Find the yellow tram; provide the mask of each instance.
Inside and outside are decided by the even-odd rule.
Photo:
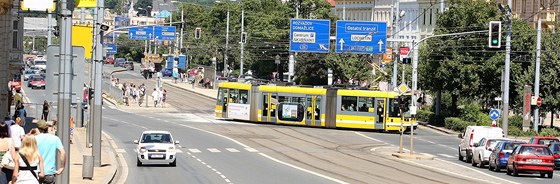
[[[220,83],[215,111],[217,117],[222,118],[255,122],[263,122],[277,124],[287,124],[333,128],[371,129],[389,131],[399,131],[401,124],[401,117],[398,99],[400,95],[396,92],[365,90],[303,87],[297,86],[255,85],[245,83],[226,82]],[[412,118],[404,118],[404,127],[417,126],[416,120]]]

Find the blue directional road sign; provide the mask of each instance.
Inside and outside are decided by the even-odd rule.
[[[156,26],[155,29],[155,39],[158,40],[175,40],[176,36],[175,37],[176,31],[176,27],[172,26]]]
[[[290,28],[290,52],[306,52],[325,53],[329,53],[330,44],[330,20],[299,19],[291,19]]]
[[[154,28],[151,26],[147,26],[149,27],[143,27],[129,28],[128,31],[129,39],[132,40],[150,40],[152,39],[153,31]]]
[[[493,120],[497,120],[500,116],[500,111],[497,109],[492,109],[489,113],[490,118]]]
[[[336,35],[336,53],[346,53],[369,54],[382,54],[386,52],[386,44],[387,36],[386,34],[387,26],[386,22],[353,21],[338,20],[336,27],[337,34]]]
[[[113,43],[109,43],[105,44],[106,49],[106,53],[109,54],[113,54],[111,55],[117,54],[117,45]]]

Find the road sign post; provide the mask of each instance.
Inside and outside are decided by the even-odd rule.
[[[290,52],[306,52],[325,53],[329,53],[330,44],[330,20],[299,19],[291,19],[290,26]]]
[[[337,42],[336,51],[338,53],[345,53],[368,54],[384,54],[386,51],[387,39],[386,32],[387,26],[386,22],[353,21],[348,21],[338,20],[337,23],[336,44]]]

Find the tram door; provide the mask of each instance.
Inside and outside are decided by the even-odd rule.
[[[222,88],[224,89],[220,89],[221,91],[219,92],[223,94],[222,105],[222,118],[227,118],[227,110],[228,102],[230,101],[228,91],[228,89]]]
[[[375,109],[376,110],[375,117],[375,129],[385,129],[384,125],[385,119],[385,99],[381,98],[376,98]]]
[[[276,122],[276,106],[278,102],[276,95],[277,94],[269,93],[262,93],[263,97],[262,104],[261,110],[262,108],[262,121],[267,122]]]
[[[317,96],[307,95],[306,98],[307,113],[306,114],[306,125],[319,126],[321,125],[321,111],[320,113],[321,105],[321,96]]]

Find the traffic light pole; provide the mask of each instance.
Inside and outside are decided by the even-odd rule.
[[[509,94],[510,72],[510,66],[511,44],[511,21],[507,21],[506,28],[507,26],[506,33],[506,44],[505,65],[504,84],[503,105],[503,112],[502,110],[503,117],[502,128],[504,133],[504,137],[508,137],[508,130],[509,100]],[[508,0],[508,7],[512,7],[512,0]],[[510,14],[511,16],[511,12],[507,12],[508,16],[508,20]]]
[[[534,96],[539,97],[540,75],[541,45],[542,22],[539,15],[538,15],[537,38],[536,61],[535,77],[534,88]],[[534,117],[533,126],[534,131],[538,133],[539,115],[539,106],[535,106],[533,117]]]
[[[95,40],[96,44],[95,55],[94,61],[91,63],[95,65],[94,96],[93,109],[94,113],[92,127],[93,138],[92,141],[93,142],[92,149],[92,155],[94,158],[94,167],[101,167],[101,140],[102,118],[102,79],[102,69],[103,55],[102,51],[103,45],[102,43],[103,33],[100,28],[104,19],[104,0],[97,0],[97,17],[96,17],[98,24],[94,25],[97,27],[97,31],[93,33],[97,35]]]
[[[69,176],[70,169],[69,165],[70,155],[69,132],[71,107],[72,85],[71,81],[73,76],[72,71],[72,62],[73,58],[72,47],[72,12],[68,8],[68,0],[59,0],[59,7],[61,8],[60,37],[60,58],[58,87],[59,85],[58,94],[58,106],[57,111],[58,117],[57,130],[57,134],[60,138],[66,153],[66,162],[64,163],[57,158],[57,168],[65,167],[66,168],[64,172],[62,172],[60,176],[56,177],[56,183],[69,183]]]

